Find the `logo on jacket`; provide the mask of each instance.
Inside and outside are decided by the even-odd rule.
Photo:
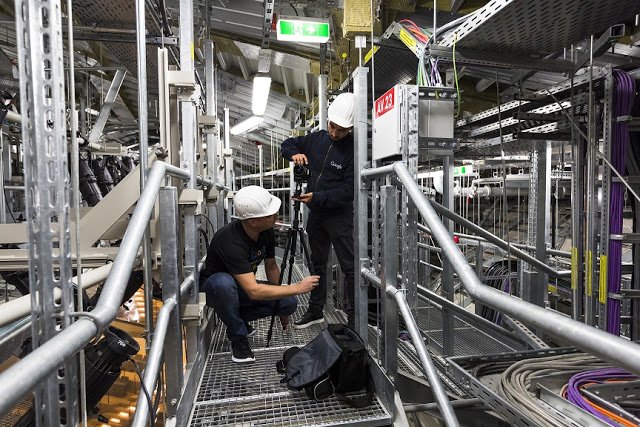
[[[330,164],[332,166],[339,170],[340,170],[344,167],[340,164],[338,164],[333,161],[331,161]]]

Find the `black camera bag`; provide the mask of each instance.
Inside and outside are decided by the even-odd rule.
[[[323,400],[335,394],[339,400],[343,401],[353,407],[360,408],[370,406],[372,402],[374,391],[373,383],[369,369],[369,356],[365,345],[357,333],[345,325],[339,324],[331,324],[303,348],[293,347],[285,351],[282,360],[277,363],[277,371],[286,375],[280,382],[287,383],[288,387],[295,390],[304,390],[309,398],[317,400]]]

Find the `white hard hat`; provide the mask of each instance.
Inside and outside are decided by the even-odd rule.
[[[234,197],[234,206],[236,213],[240,219],[258,218],[272,215],[279,211],[281,204],[281,200],[271,194],[265,189],[259,186],[246,186],[239,190]]]
[[[349,128],[353,127],[354,119],[354,111],[355,97],[353,93],[345,92],[346,93],[339,94],[329,106],[328,109],[328,120],[343,128]]]

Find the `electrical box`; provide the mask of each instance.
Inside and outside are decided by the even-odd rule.
[[[399,155],[405,155],[410,156],[420,154],[442,155],[449,154],[458,147],[459,142],[454,136],[454,104],[455,90],[451,88],[439,87],[420,87],[412,85],[396,85],[385,93],[374,102],[373,120],[372,153],[373,161]]]
[[[427,99],[419,99],[419,138],[453,138],[454,134],[454,101],[450,101]]]
[[[396,85],[385,93],[374,102],[372,142],[372,156],[373,160],[377,160],[396,155],[401,154],[402,139],[401,124],[401,105],[403,96],[402,85]]]

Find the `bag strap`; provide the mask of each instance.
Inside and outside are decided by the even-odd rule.
[[[286,350],[283,355],[282,359],[277,361],[276,364],[276,368],[277,372],[281,374],[285,374],[286,372],[286,368],[289,361],[299,350],[300,352],[300,348],[295,346]]]
[[[371,377],[369,377],[365,389],[359,392],[348,393],[340,394],[336,393],[336,396],[339,400],[344,402],[355,408],[362,408],[367,407],[371,405],[373,401],[374,391],[374,386],[373,381]]]
[[[327,375],[314,385],[312,389],[312,396],[315,400],[320,401],[326,399],[334,394],[334,388],[329,375]]]

